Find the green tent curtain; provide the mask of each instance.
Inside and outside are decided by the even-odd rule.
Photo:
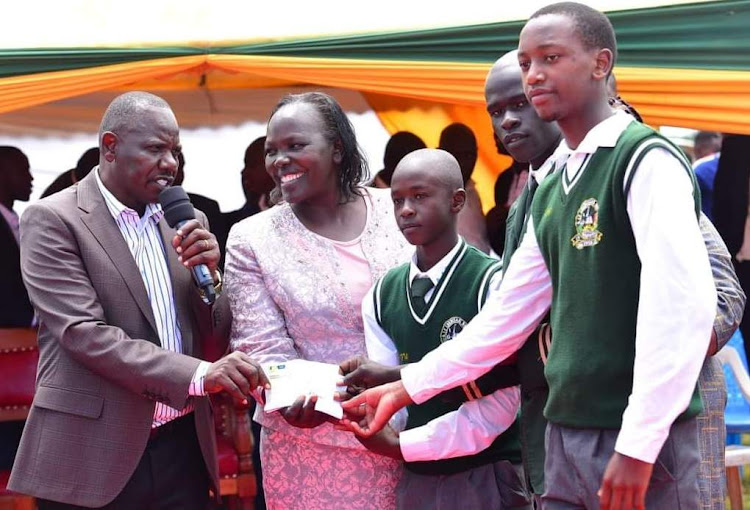
[[[750,1],[744,0],[725,1],[669,6],[613,12],[607,14],[616,30],[620,57],[618,65],[634,67],[667,67],[709,69],[750,69]],[[517,47],[518,36],[525,21],[508,22],[428,30],[353,36],[345,36],[215,48],[212,52],[252,55],[433,61],[456,62],[494,62],[498,56]]]
[[[16,49],[0,50],[0,78],[58,71],[63,71],[166,58],[205,54],[207,49],[195,47],[177,47],[129,48],[75,48],[35,49]]]

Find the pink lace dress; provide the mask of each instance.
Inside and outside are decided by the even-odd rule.
[[[228,242],[225,282],[233,316],[231,344],[233,349],[246,352],[259,362],[281,361],[297,358],[337,364],[346,359],[366,352],[360,310],[361,290],[394,266],[409,259],[408,245],[395,224],[389,191],[366,188],[370,207],[365,229],[356,243],[337,243],[308,231],[296,217],[288,204],[282,204],[238,223],[231,231]],[[260,447],[266,499],[269,509],[303,510],[343,509],[362,510],[395,508],[395,489],[402,468],[397,461],[367,452],[350,433],[335,430],[328,422],[313,429],[301,429],[290,426],[276,413],[266,414],[259,405],[254,419],[263,426]]]

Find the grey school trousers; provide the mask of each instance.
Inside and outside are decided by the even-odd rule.
[[[397,500],[397,510],[490,510],[494,509],[505,510],[532,510],[531,501],[523,481],[522,468],[507,461],[501,461],[475,468],[459,473],[448,475],[426,475],[414,473],[405,468],[396,490]]]
[[[600,510],[598,494],[605,469],[614,451],[618,430],[578,429],[563,427],[549,423],[546,430],[545,493],[542,497],[542,510]],[[655,464],[646,498],[646,510],[695,510],[699,508],[698,473],[700,458],[698,447],[696,419],[690,419],[673,425]]]

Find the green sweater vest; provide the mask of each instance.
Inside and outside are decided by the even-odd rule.
[[[544,491],[545,435],[547,421],[542,414],[547,401],[548,388],[544,373],[544,364],[541,358],[539,340],[539,327],[528,338],[518,352],[517,365],[520,378],[521,400],[519,423],[523,466],[531,491],[535,494],[541,495]],[[505,247],[503,255],[503,268],[507,269],[526,229],[526,220],[535,193],[527,184],[523,191],[511,207],[506,223]],[[549,313],[542,319],[542,323],[549,323]],[[528,179],[535,179],[532,175]],[[554,178],[548,174],[549,179]]]
[[[637,312],[639,293],[640,263],[626,207],[627,190],[642,158],[649,150],[658,147],[670,150],[684,165],[693,182],[697,218],[700,208],[700,195],[692,171],[679,150],[649,127],[633,121],[623,132],[614,148],[600,148],[592,155],[587,168],[566,195],[563,186],[564,170],[542,183],[532,203],[532,214],[536,236],[553,283],[551,318],[553,338],[545,373],[550,389],[545,415],[549,421],[563,426],[587,428],[619,429],[632,387]],[[687,411],[677,420],[697,415],[702,407],[696,390]],[[624,177],[629,166],[635,168],[624,190]]]
[[[486,298],[488,285],[492,276],[500,269],[501,263],[461,241],[461,247],[434,289],[424,316],[420,316],[410,306],[409,263],[390,270],[377,284],[374,294],[376,316],[380,325],[393,341],[403,362],[417,362],[443,342],[454,338],[480,310]],[[498,437],[488,448],[476,455],[436,461],[406,463],[406,468],[418,473],[431,474],[451,474],[465,471],[475,467],[502,460],[506,460],[517,463],[521,462],[518,426],[515,422],[511,427]],[[422,404],[409,406],[407,429],[419,427],[438,417],[455,410],[459,407],[458,403],[444,401],[439,395]]]

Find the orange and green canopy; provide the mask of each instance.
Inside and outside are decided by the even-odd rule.
[[[452,121],[464,122],[474,128],[480,143],[480,164],[475,175],[486,203],[491,203],[491,182],[508,163],[497,157],[484,107],[483,88],[486,71],[498,56],[516,47],[523,20],[506,21],[418,30],[399,30],[374,33],[231,42],[210,42],[170,45],[16,48],[0,49],[0,114],[98,91],[118,89],[164,90],[262,88],[304,85],[360,90],[390,132],[407,129],[421,135],[429,145],[435,146],[440,129]],[[750,134],[750,0],[720,0],[623,10],[608,13],[617,33],[619,56],[616,71],[620,93],[653,125],[669,125]]]

